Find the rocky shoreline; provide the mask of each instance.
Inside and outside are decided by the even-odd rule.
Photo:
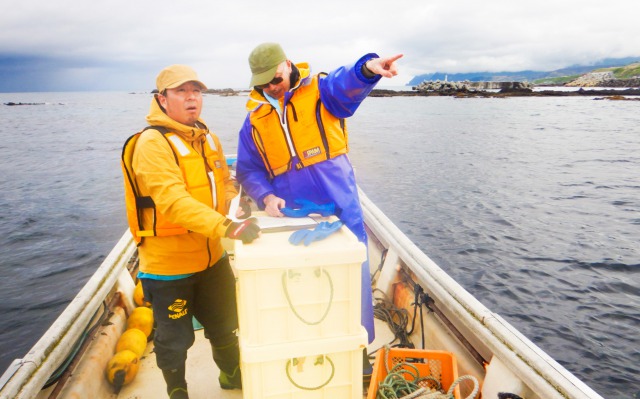
[[[412,87],[412,91],[398,91],[379,89],[374,90],[369,96],[376,97],[405,96],[436,96],[471,97],[547,97],[551,96],[556,97],[583,96],[598,97],[594,99],[629,100],[638,101],[640,98],[629,98],[640,95],[640,77],[637,73],[636,63],[631,65],[635,67],[629,74],[636,74],[629,78],[618,78],[613,71],[596,71],[585,74],[563,85],[569,90],[559,90],[553,86],[535,85],[525,81],[482,81],[478,82],[472,81],[424,81]],[[545,87],[550,87],[546,91]]]
[[[568,91],[550,90],[543,90],[535,91],[531,88],[504,88],[497,91],[491,91],[465,88],[453,89],[444,88],[439,90],[418,90],[414,87],[413,91],[400,91],[380,89],[375,89],[370,93],[369,97],[420,96],[451,96],[461,98],[473,97],[486,98],[529,97],[567,97],[576,96],[603,97],[595,99],[630,100],[640,100],[640,98],[629,98],[626,96],[640,96],[640,88],[615,89],[587,89],[581,88],[577,90]]]

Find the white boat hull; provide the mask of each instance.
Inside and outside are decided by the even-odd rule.
[[[472,375],[482,382],[482,398],[497,398],[497,392],[511,392],[530,399],[541,398],[601,399],[602,397],[563,367],[498,315],[490,311],[441,269],[397,228],[364,194],[360,193],[370,238],[369,259],[376,276],[376,288],[394,299],[397,305],[410,307],[413,297],[413,284],[418,284],[433,301],[434,313],[423,307],[423,326],[418,325],[413,334],[414,342],[420,343],[423,329],[426,349],[451,351],[457,359],[459,375]],[[129,233],[125,233],[90,280],[46,333],[23,358],[15,361],[2,377],[0,384],[0,399],[67,397],[128,397],[154,398],[164,396],[164,382],[156,365],[151,343],[142,359],[141,371],[132,384],[124,387],[119,396],[115,396],[104,376],[104,368],[114,348],[118,335],[124,330],[125,314],[133,309],[134,280],[131,275],[131,259],[135,258],[136,248]],[[218,387],[209,345],[199,331],[196,343],[189,353],[187,379],[193,389],[192,397],[206,397],[235,398],[243,397],[241,391],[221,391]],[[110,301],[121,308],[111,316],[110,325],[95,330],[83,348],[83,355],[74,360],[72,373],[63,374],[59,382],[43,390],[48,379],[65,360],[74,346],[101,313],[101,308]],[[389,331],[376,319],[376,341],[369,346],[369,352],[375,351],[389,341]],[[374,260],[382,258],[383,251],[386,255],[380,269]]]

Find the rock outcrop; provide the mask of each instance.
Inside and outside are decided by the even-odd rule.
[[[437,80],[438,81],[427,81],[423,82],[418,85],[413,87],[413,90],[420,92],[436,92],[444,94],[479,92],[489,90],[512,91],[532,91],[533,85],[527,82],[487,82],[489,81],[479,82],[462,81],[460,82],[454,81],[450,82]]]
[[[4,105],[11,106],[29,105],[43,105],[46,103],[33,103],[11,102],[6,102],[8,103],[4,103]]]
[[[600,87],[617,88],[636,88],[640,87],[640,77],[635,78],[627,79],[615,79],[609,80],[602,82]]]
[[[585,74],[574,80],[564,85],[566,86],[573,87],[607,87],[606,85],[608,81],[615,80],[614,74],[610,70],[605,72],[593,72]]]
[[[209,89],[204,92],[207,94],[216,94],[222,96],[234,96],[239,95],[241,91],[235,90],[231,88],[226,88],[224,89]]]

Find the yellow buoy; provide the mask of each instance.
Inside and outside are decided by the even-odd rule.
[[[131,351],[135,353],[138,357],[142,357],[146,348],[147,342],[147,337],[144,332],[137,328],[132,328],[125,331],[120,337],[117,342],[116,347],[116,353],[126,349]]]
[[[115,392],[118,393],[123,386],[129,384],[136,377],[139,367],[139,363],[140,361],[137,355],[133,352],[129,350],[122,350],[124,351],[117,352],[109,361],[107,365],[106,372],[107,379],[115,388]]]
[[[150,302],[144,300],[144,296],[142,287],[141,282],[139,279],[135,287],[133,299],[134,299],[134,303],[138,306],[143,306],[148,307],[151,305]]]
[[[151,333],[153,329],[153,312],[151,308],[143,307],[136,307],[132,312],[127,321],[127,330],[129,329],[136,328],[140,330],[148,337]]]

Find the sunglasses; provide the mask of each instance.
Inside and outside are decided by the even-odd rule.
[[[266,89],[270,85],[277,85],[281,83],[284,79],[282,76],[278,76],[280,77],[275,77],[268,83],[254,86],[255,89],[262,90]]]

